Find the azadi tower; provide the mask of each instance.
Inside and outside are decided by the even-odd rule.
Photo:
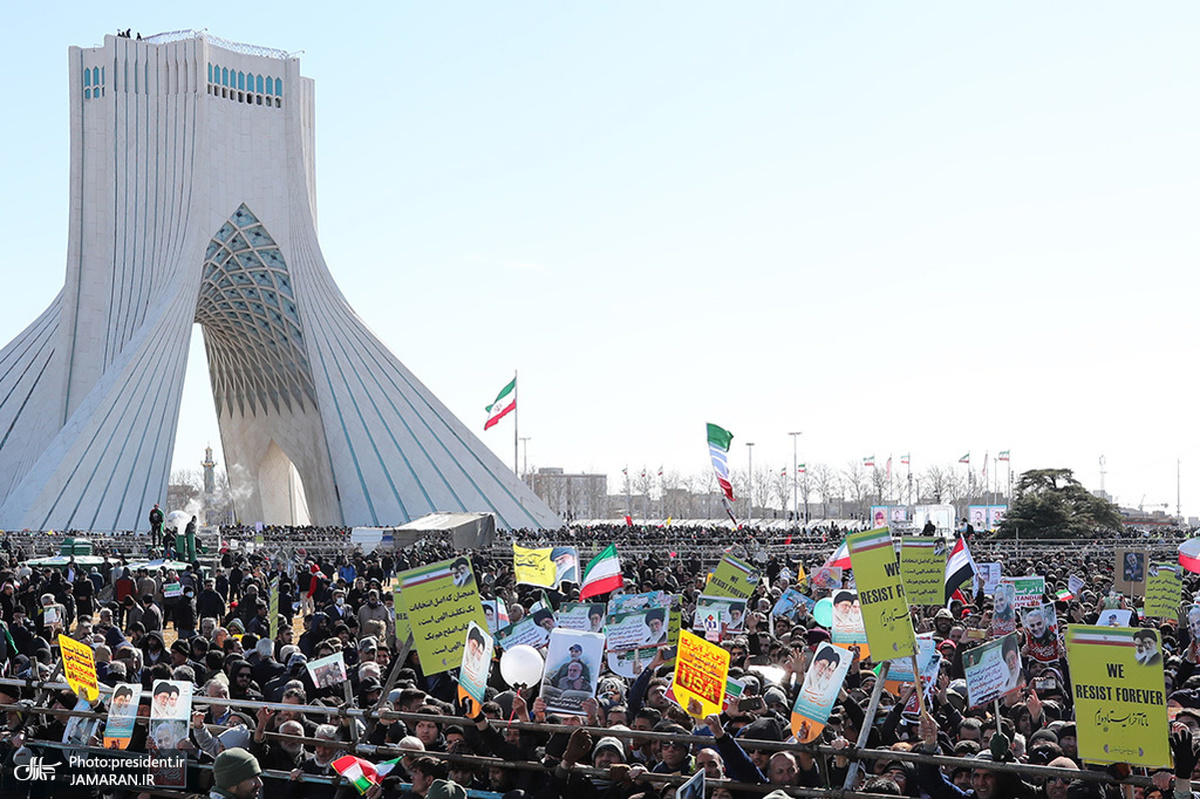
[[[289,523],[300,502],[313,525],[387,525],[403,523],[433,511],[492,511],[501,527],[557,527],[559,519],[508,469],[375,337],[342,296],[322,256],[316,232],[314,84],[286,52],[228,42],[188,30],[139,40],[107,36],[103,48],[70,48],[70,223],[65,285],[49,307],[0,353],[0,529],[137,529],[153,503],[165,500],[193,322],[202,326],[225,458],[242,522]]]

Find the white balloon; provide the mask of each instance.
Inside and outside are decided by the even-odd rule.
[[[511,686],[521,685],[527,687],[533,686],[541,680],[544,664],[541,654],[534,647],[527,645],[517,645],[504,652],[500,660],[500,669],[502,678]]]

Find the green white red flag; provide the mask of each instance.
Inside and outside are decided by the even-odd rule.
[[[589,562],[584,571],[579,596],[580,600],[608,593],[622,587],[623,579],[618,555],[615,544],[611,544]]]
[[[337,773],[351,783],[361,795],[374,785],[381,785],[382,779],[399,763],[400,757],[376,765],[357,757],[348,755],[334,760],[332,764]]]
[[[727,500],[733,501],[734,497],[728,464],[728,453],[734,434],[712,423],[707,423],[707,436],[711,460],[717,480]]]
[[[495,425],[505,416],[516,409],[516,376],[499,393],[493,403],[485,408],[489,416],[484,428],[485,431]]]

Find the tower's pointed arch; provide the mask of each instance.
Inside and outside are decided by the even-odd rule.
[[[187,32],[136,40],[107,36],[103,48],[71,48],[71,221],[65,288],[45,312],[0,352],[0,528],[132,529],[143,525],[144,510],[165,497],[193,322],[202,327],[227,469],[242,521],[267,520],[299,495],[313,524],[396,524],[436,511],[489,511],[510,528],[552,526],[559,521],[369,330],[342,297],[323,259],[316,236],[313,84],[286,53]],[[279,475],[298,477],[303,491],[282,490]]]

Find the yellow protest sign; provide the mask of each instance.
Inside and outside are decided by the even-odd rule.
[[[711,714],[720,713],[723,706],[726,683],[730,661],[730,653],[722,647],[711,643],[687,631],[681,631],[674,679],[672,687],[676,700],[685,711],[694,718],[702,719]]]
[[[398,584],[393,589],[393,605],[395,620],[395,633],[396,641],[398,646],[403,646],[410,634],[410,629],[407,614],[402,597],[400,596],[401,590]]]
[[[553,548],[527,548],[513,543],[514,572],[517,583],[545,587],[554,587],[556,583],[557,569],[552,557]]]
[[[1145,616],[1153,618],[1177,618],[1182,598],[1182,568],[1172,564],[1151,564],[1148,568],[1148,577],[1144,602]]]
[[[926,537],[908,536],[902,538],[901,559],[901,575],[908,602],[917,605],[942,605],[945,600],[944,578],[947,556],[945,543],[942,539]]]
[[[84,696],[90,701],[95,701],[99,696],[94,652],[89,645],[60,634],[58,639],[61,653],[64,675],[69,686],[79,695]]]
[[[915,635],[911,621],[910,611],[889,529],[882,528],[847,536],[846,541],[851,559],[862,617],[870,650],[875,660],[888,660],[916,655]]]
[[[704,595],[748,599],[757,586],[760,578],[759,572],[747,563],[731,555],[726,552],[713,574],[709,575]]]
[[[280,593],[280,585],[281,575],[276,575],[272,581],[270,587],[269,603],[268,607],[269,633],[271,640],[277,640],[279,632],[279,615]]]
[[[1073,625],[1067,627],[1066,643],[1076,711],[1078,754],[1082,760],[1097,763],[1125,762],[1148,767],[1168,767],[1171,762],[1162,658],[1158,631],[1152,628],[1136,629]]]
[[[469,560],[465,556],[402,572],[398,575],[399,587],[397,597],[402,600],[424,674],[436,674],[459,668],[461,664],[467,628],[473,620],[480,628],[487,629],[487,624],[473,571]]]

